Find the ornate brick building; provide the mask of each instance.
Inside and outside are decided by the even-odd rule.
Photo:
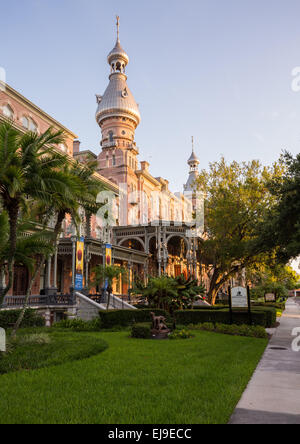
[[[76,244],[79,235],[85,237],[84,266],[84,282],[86,293],[92,267],[105,262],[105,244],[109,241],[112,245],[112,258],[114,264],[124,266],[130,270],[129,284],[121,279],[114,284],[114,293],[118,295],[126,295],[135,275],[146,280],[149,275],[167,273],[172,275],[191,274],[198,278],[205,277],[197,249],[197,235],[190,227],[194,223],[193,214],[197,206],[193,183],[197,177],[199,161],[194,152],[188,161],[190,169],[189,177],[183,192],[173,193],[169,190],[169,182],[165,178],[152,176],[149,163],[145,161],[139,161],[139,150],[135,141],[135,131],[141,120],[139,108],[127,84],[126,68],[130,59],[120,44],[118,19],[116,44],[107,57],[110,68],[109,84],[103,96],[97,95],[97,104],[96,119],[101,131],[101,151],[98,156],[89,150],[81,151],[77,136],[16,91],[7,85],[0,92],[0,120],[11,120],[20,131],[30,130],[42,132],[51,127],[64,130],[66,138],[65,143],[56,148],[65,153],[73,161],[85,162],[87,158],[98,159],[98,179],[110,193],[116,204],[112,222],[108,225],[94,216],[88,219],[83,212],[80,233],[76,232],[70,217],[66,217],[64,228],[56,254],[49,258],[33,289],[33,295],[52,295],[58,302],[56,295],[67,295],[74,288]],[[27,271],[23,266],[16,268],[14,285],[10,297],[24,296],[29,276]],[[69,299],[62,299],[63,304]]]

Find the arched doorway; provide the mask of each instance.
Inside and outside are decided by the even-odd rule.
[[[179,276],[179,275],[183,274],[187,277],[189,273],[187,259],[188,251],[188,247],[187,240],[180,236],[172,236],[168,238],[167,244],[169,260],[167,273],[175,277]]]

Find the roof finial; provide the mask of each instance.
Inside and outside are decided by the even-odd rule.
[[[194,152],[194,138],[192,135],[192,152]]]
[[[117,25],[116,23],[117,27],[117,41],[119,41],[119,35],[120,21],[120,17],[118,16],[116,16],[117,20]]]

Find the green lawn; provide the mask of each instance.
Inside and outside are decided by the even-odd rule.
[[[109,348],[100,354],[84,360],[67,363],[59,366],[7,374],[0,376],[0,423],[85,423],[120,424],[128,423],[139,424],[182,424],[227,423],[267,344],[267,340],[228,336],[205,332],[195,332],[195,337],[189,340],[167,341],[138,340],[129,338],[129,333],[124,331],[115,333],[94,333],[95,340],[102,339],[109,344]],[[91,333],[73,333],[82,338]]]
[[[99,334],[93,333],[88,333],[84,335],[75,333],[67,330],[63,331],[50,330],[43,328],[33,328],[20,330],[17,343],[12,347],[8,345],[9,353],[4,354],[0,352],[0,375],[14,371],[23,370],[29,370],[59,365],[68,362],[80,360],[99,354],[109,345],[99,338]],[[34,337],[34,342],[31,341]]]

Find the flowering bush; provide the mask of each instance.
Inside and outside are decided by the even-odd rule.
[[[173,332],[169,335],[169,339],[173,340],[184,339],[188,339],[193,337],[192,333],[189,331],[185,329],[181,330],[177,330]]]

